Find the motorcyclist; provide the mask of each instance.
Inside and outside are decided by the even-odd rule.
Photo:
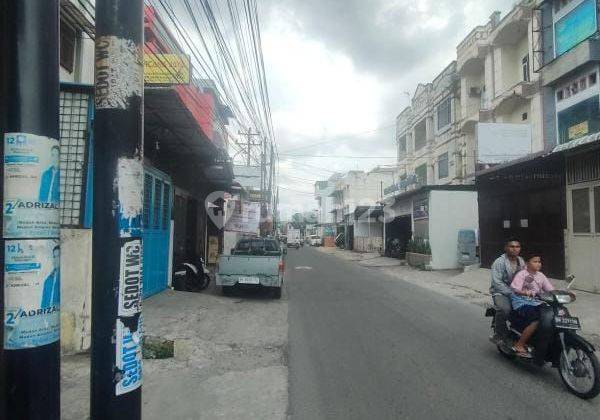
[[[503,341],[509,346],[513,346],[510,341],[506,322],[512,309],[511,302],[512,289],[510,287],[512,281],[515,274],[522,270],[525,266],[524,260],[520,257],[521,245],[519,240],[512,237],[505,241],[505,253],[496,259],[492,265],[491,270],[491,282],[490,291],[494,304],[498,309],[495,315],[495,333],[491,340],[497,343]]]

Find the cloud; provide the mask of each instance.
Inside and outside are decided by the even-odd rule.
[[[513,0],[296,0],[264,0],[261,4],[262,37],[276,137],[281,154],[280,181],[287,189],[280,190],[280,202],[306,210],[317,206],[314,200],[306,191],[312,191],[313,179],[326,179],[332,172],[353,169],[368,170],[379,164],[395,163],[393,159],[328,159],[312,157],[308,155],[395,156],[394,118],[408,103],[406,92],[413,94],[418,83],[430,81],[456,57],[456,45],[478,24],[485,24],[489,16],[496,9],[506,12],[512,4]]]

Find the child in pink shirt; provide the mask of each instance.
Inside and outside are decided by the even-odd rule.
[[[510,286],[514,293],[511,297],[511,301],[515,315],[516,321],[525,327],[520,338],[514,345],[514,349],[520,356],[529,357],[529,354],[525,346],[538,327],[540,316],[540,307],[543,302],[534,298],[542,292],[548,292],[554,290],[554,287],[543,273],[540,271],[542,266],[540,255],[531,255],[527,261],[526,268],[515,275]]]

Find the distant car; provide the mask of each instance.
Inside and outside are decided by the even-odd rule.
[[[288,248],[292,248],[299,249],[300,247],[300,243],[295,241],[293,242],[287,242],[287,244],[286,244]]]
[[[315,247],[321,246],[321,238],[317,235],[310,235],[307,240],[309,245]]]

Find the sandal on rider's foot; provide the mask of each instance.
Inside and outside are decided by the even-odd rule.
[[[512,349],[515,353],[515,355],[521,358],[525,358],[528,359],[532,358],[532,356],[529,352],[521,350],[519,350],[515,347],[513,345]]]

